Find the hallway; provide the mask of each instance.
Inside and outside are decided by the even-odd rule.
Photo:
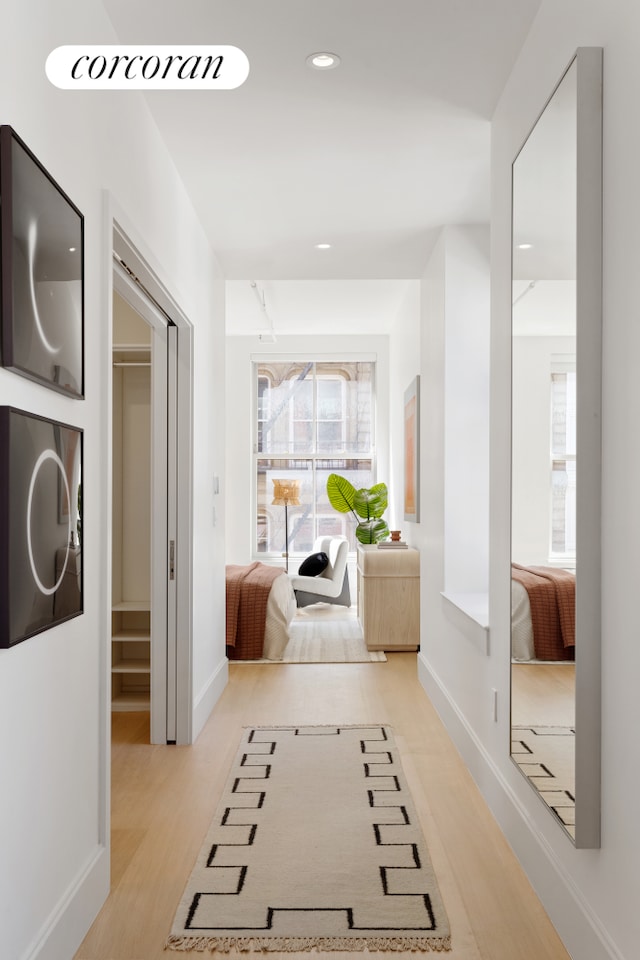
[[[231,664],[229,684],[196,744],[191,747],[149,746],[146,714],[114,714],[112,766],[112,892],[74,960],[165,960],[178,955],[163,950],[176,907],[214,811],[243,726],[257,724],[390,723],[394,731],[451,924],[453,950],[444,956],[461,960],[570,960],[417,679],[415,653],[390,653],[387,663],[299,665]],[[292,958],[314,957],[319,954],[286,954]],[[356,955],[332,952],[333,960]],[[393,953],[399,958],[418,955]]]

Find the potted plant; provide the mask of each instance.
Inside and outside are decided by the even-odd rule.
[[[356,489],[348,479],[332,472],[327,479],[327,494],[332,507],[342,513],[351,512],[357,522],[356,535],[359,542],[365,544],[373,544],[388,538],[390,529],[382,516],[388,505],[388,492],[385,483],[379,483],[369,488]]]

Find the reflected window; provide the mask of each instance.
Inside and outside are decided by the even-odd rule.
[[[551,545],[550,554],[552,558],[574,559],[576,547],[576,380],[575,361],[552,363],[551,384]]]

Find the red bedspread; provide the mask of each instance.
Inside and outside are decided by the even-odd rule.
[[[255,562],[247,566],[227,565],[226,570],[226,634],[227,656],[231,659],[260,659],[263,655],[263,649],[268,598],[274,579],[284,573],[281,569],[267,566],[259,562]]]
[[[534,647],[536,658],[542,660],[574,660],[575,642],[575,575],[565,570],[539,566],[525,567],[512,563],[512,577],[523,585],[529,597],[533,630]]]

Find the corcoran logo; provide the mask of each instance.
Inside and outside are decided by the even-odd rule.
[[[68,45],[58,47],[49,54],[45,68],[49,82],[62,89],[174,89],[205,90],[233,89],[244,83],[249,73],[249,61],[243,51],[234,46],[220,46],[192,45],[181,47],[168,46],[98,45]]]

